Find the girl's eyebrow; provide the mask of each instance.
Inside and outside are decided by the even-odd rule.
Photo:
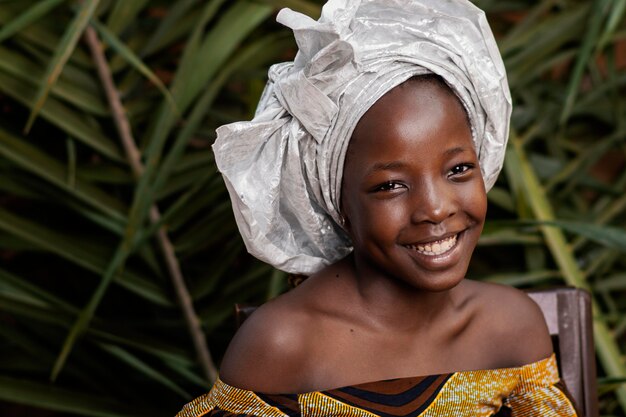
[[[406,163],[399,161],[392,161],[390,162],[379,162],[374,164],[368,171],[368,175],[374,172],[379,171],[391,170],[405,167]],[[447,149],[444,153],[445,156],[448,157],[454,156],[458,154],[472,150],[472,148],[464,146],[458,146],[453,148]]]
[[[400,161],[393,161],[391,162],[380,162],[373,165],[368,171],[367,175],[371,175],[373,173],[377,171],[391,170],[405,167],[406,165],[404,162]]]
[[[472,149],[464,146],[456,146],[458,147],[451,148],[445,151],[444,154],[446,156],[453,156],[470,150]]]

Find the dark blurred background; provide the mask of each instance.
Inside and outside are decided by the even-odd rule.
[[[217,125],[251,118],[271,63],[293,59],[296,49],[289,32],[273,21],[277,10],[287,6],[318,18],[321,0],[0,0],[0,416],[173,416],[183,404],[206,391],[234,330],[233,303],[258,304],[288,289],[287,276],[249,257],[235,226],[228,197],[210,152]],[[507,67],[514,104],[510,142],[505,169],[490,195],[489,219],[467,276],[531,289],[573,284],[591,290],[594,301],[600,401],[603,416],[626,416],[626,127],[626,2],[619,0],[475,0],[486,12]],[[121,112],[111,111],[106,88],[124,106]],[[135,159],[123,148],[124,141],[139,153]],[[188,294],[195,310],[180,309]]]

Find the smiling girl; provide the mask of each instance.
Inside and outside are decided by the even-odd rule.
[[[300,286],[259,308],[242,326],[224,356],[220,376],[211,392],[187,405],[179,416],[226,415],[282,416],[570,416],[577,415],[559,380],[551,343],[543,317],[537,306],[525,294],[507,287],[464,279],[484,223],[487,203],[486,190],[492,186],[501,167],[508,130],[510,99],[503,65],[483,13],[466,1],[404,0],[330,0],[317,22],[289,10],[282,10],[277,19],[293,29],[300,49],[294,62],[274,66],[254,120],[220,127],[215,147],[216,160],[229,189],[238,225],[250,253],[286,272],[310,275]]]

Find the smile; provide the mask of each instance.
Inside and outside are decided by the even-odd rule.
[[[453,236],[437,241],[427,243],[423,244],[411,245],[406,245],[407,248],[414,250],[421,254],[429,256],[438,256],[443,254],[452,249],[456,244],[458,235],[453,235]]]

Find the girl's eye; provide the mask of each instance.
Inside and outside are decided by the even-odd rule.
[[[455,166],[449,171],[452,176],[456,175],[460,175],[465,173],[473,168],[474,166],[473,164],[463,163],[465,164],[460,164]]]
[[[381,184],[376,187],[374,191],[389,191],[401,188],[402,184],[392,181],[388,181],[386,182]]]

